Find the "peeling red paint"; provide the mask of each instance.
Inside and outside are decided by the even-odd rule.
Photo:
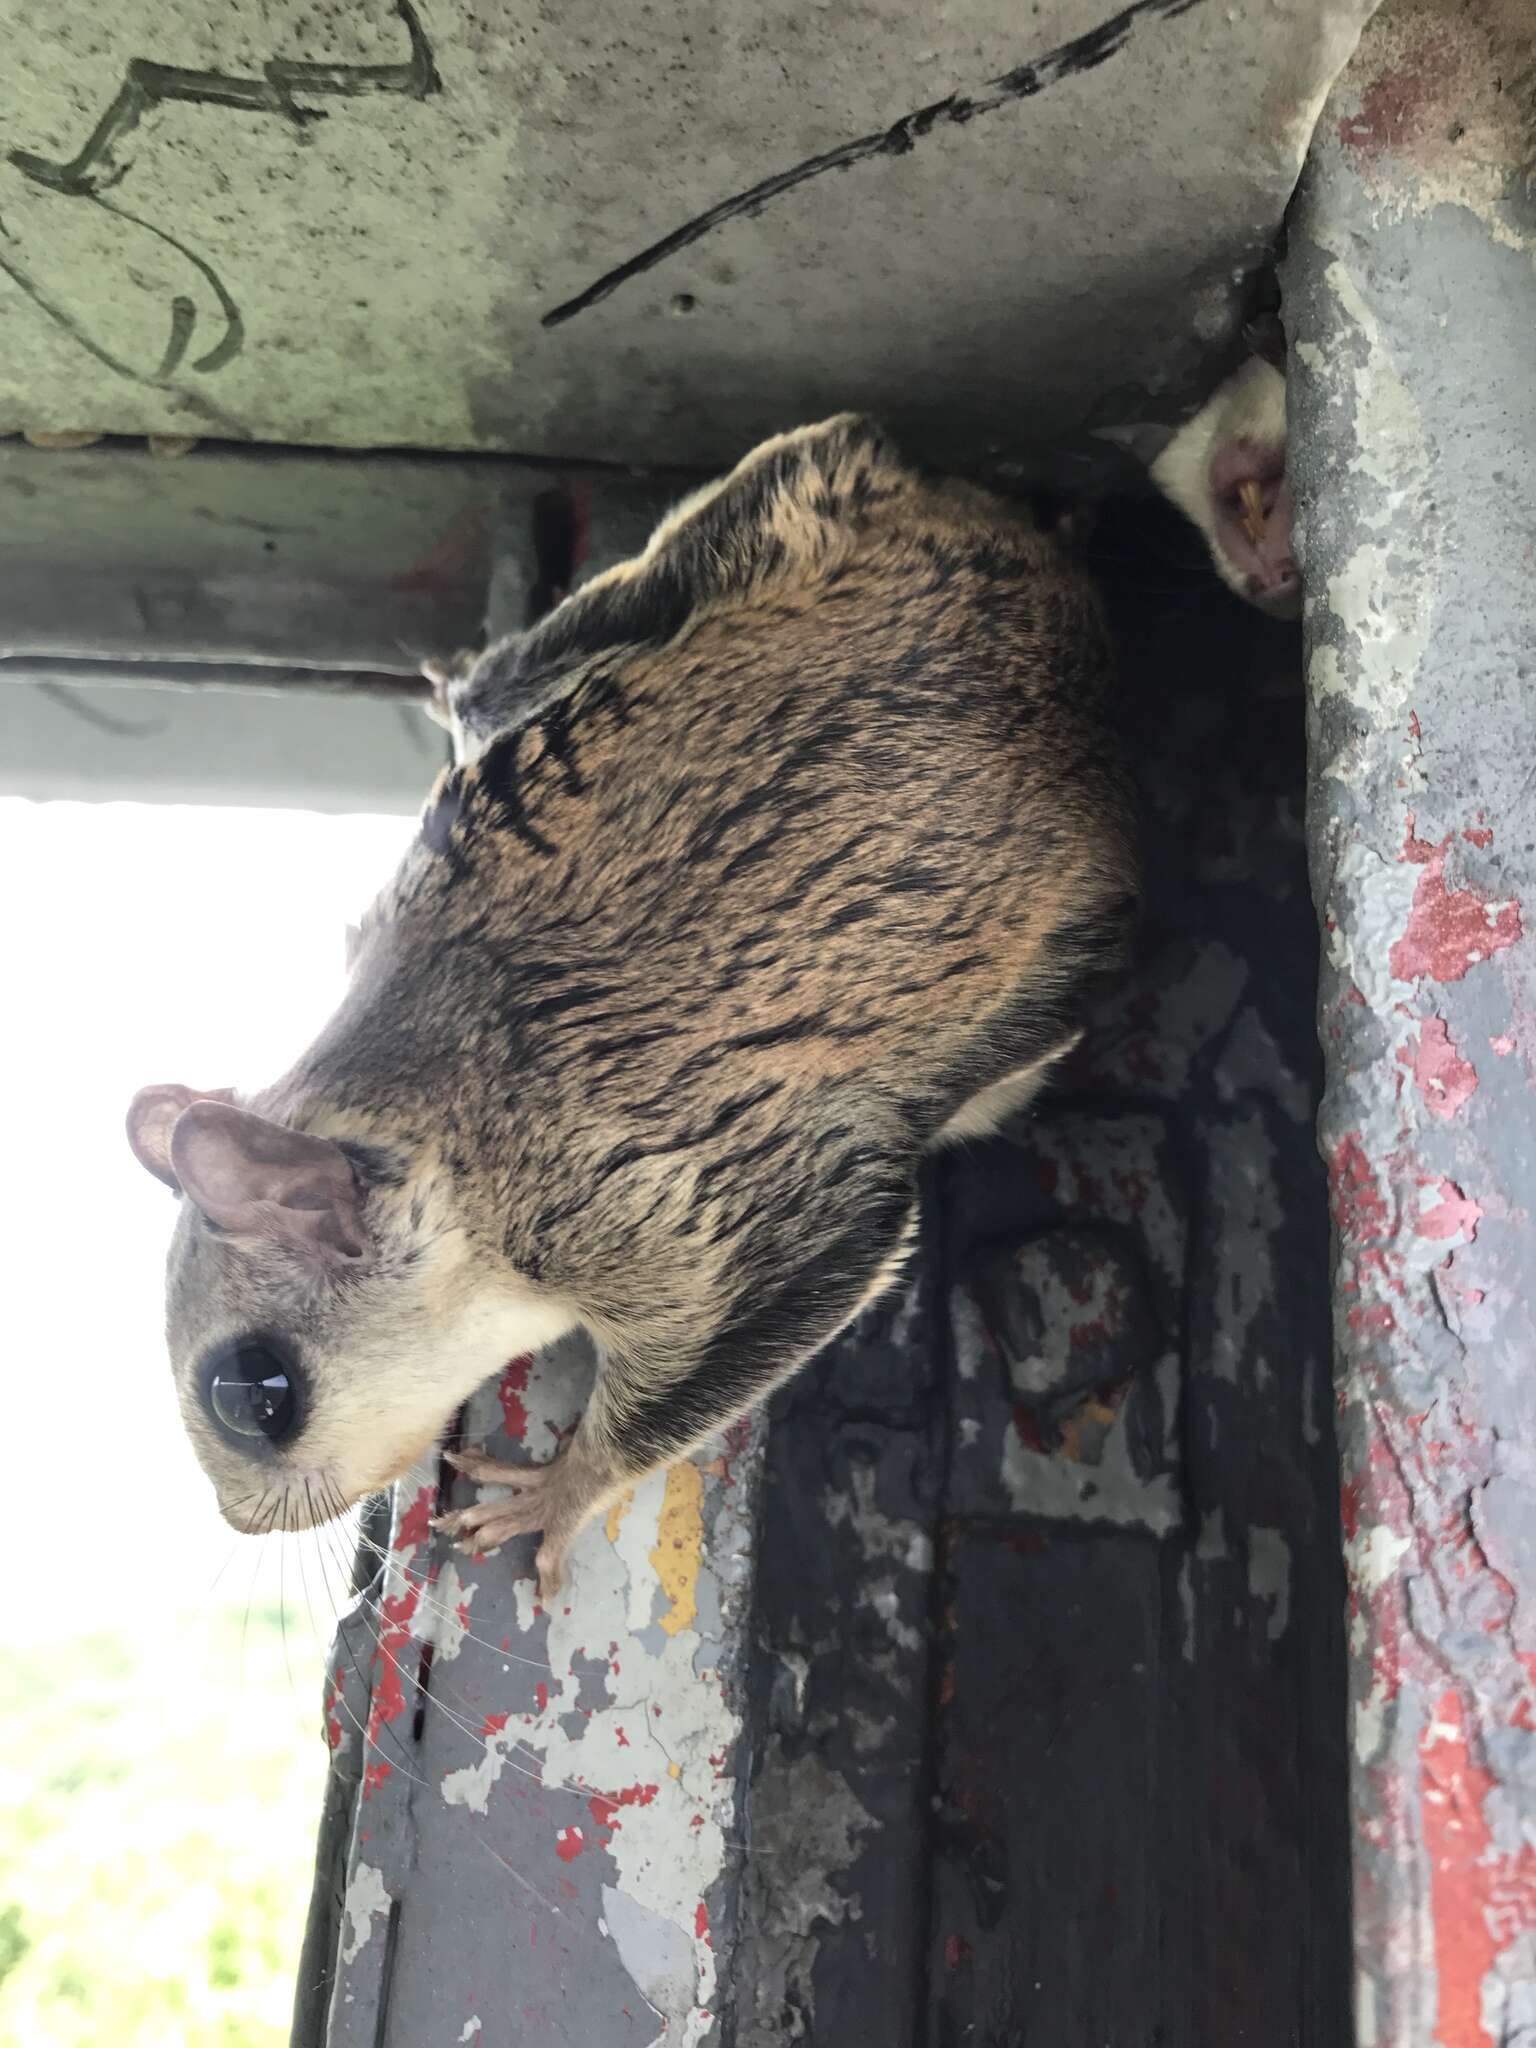
[[[1456,981],[1489,956],[1514,944],[1522,935],[1520,905],[1514,901],[1491,903],[1471,888],[1448,889],[1443,875],[1451,835],[1425,858],[1421,851],[1427,843],[1414,838],[1411,817],[1403,858],[1423,862],[1404,932],[1389,950],[1389,967],[1395,978],[1404,981],[1427,979],[1443,983]]]
[[[427,1542],[431,1533],[430,1523],[434,1507],[435,1492],[431,1486],[424,1486],[418,1490],[410,1506],[401,1517],[392,1547],[397,1550],[419,1546]]]
[[[1484,1212],[1478,1203],[1465,1195],[1457,1184],[1445,1177],[1436,1181],[1424,1180],[1420,1186],[1433,1190],[1437,1198],[1434,1204],[1421,1210],[1414,1223],[1418,1235],[1432,1239],[1446,1239],[1464,1234],[1469,1241],[1475,1239],[1477,1225]]]
[[[1355,113],[1339,118],[1336,134],[1342,147],[1363,164],[1387,155],[1414,157],[1417,151],[1449,124],[1449,109],[1455,102],[1454,83],[1460,71],[1458,42],[1438,24],[1414,21],[1410,42],[1406,36],[1395,62],[1362,89]]]
[[[1346,1325],[1354,1332],[1388,1333],[1396,1328],[1396,1317],[1389,1303],[1375,1303],[1368,1305],[1355,1304],[1346,1311]]]
[[[1341,1527],[1346,1541],[1351,1540],[1359,1529],[1361,1504],[1364,1488],[1364,1480],[1357,1476],[1342,1483],[1340,1497],[1340,1513]]]
[[[594,1795],[588,1802],[588,1808],[604,1847],[611,1839],[612,1833],[620,1824],[616,1816],[621,1808],[647,1806],[656,1798],[659,1788],[656,1783],[631,1785],[611,1795]]]
[[[343,1731],[339,1717],[333,1711],[342,1700],[342,1674],[338,1666],[325,1691],[322,1708],[327,1744],[333,1753],[339,1750],[343,1737]]]
[[[547,1683],[540,1681],[535,1684],[535,1702],[537,1712],[541,1715],[547,1710],[549,1699],[549,1689]]]
[[[487,1715],[483,1721],[480,1732],[482,1739],[488,1739],[504,1730],[510,1718],[509,1711]]]
[[[388,1762],[379,1761],[366,1765],[363,1780],[363,1797],[368,1800],[392,1773],[392,1767]]]
[[[1433,860],[1437,852],[1442,851],[1445,841],[1441,845],[1419,838],[1416,833],[1416,815],[1410,811],[1406,818],[1404,842],[1399,857],[1404,862],[1422,865],[1427,864]]]
[[[708,1914],[705,1902],[701,1900],[697,1905],[694,1918],[694,1929],[695,1937],[708,1943],[710,1939]]]
[[[374,1659],[377,1675],[367,1732],[369,1741],[375,1742],[382,1726],[398,1717],[405,1710],[400,1667],[400,1656],[410,1643],[410,1623],[418,1602],[418,1590],[412,1585],[398,1595],[384,1600],[381,1606],[381,1627]]]
[[[1431,1017],[1424,1022],[1418,1035],[1397,1051],[1398,1062],[1407,1067],[1430,1115],[1447,1120],[1457,1113],[1478,1088],[1476,1068],[1457,1051],[1443,1018]]]
[[[563,1862],[569,1863],[582,1853],[586,1845],[583,1832],[579,1825],[559,1828],[556,1835],[555,1844],[556,1853]]]
[[[1486,849],[1493,842],[1494,834],[1491,828],[1469,828],[1464,829],[1462,835],[1464,840],[1481,849]]]
[[[533,1362],[532,1354],[525,1354],[510,1361],[503,1371],[498,1384],[498,1396],[506,1434],[515,1441],[525,1441],[527,1423],[527,1409],[521,1397],[526,1391]]]
[[[1391,1235],[1391,1214],[1358,1131],[1350,1131],[1336,1144],[1328,1160],[1330,1213],[1343,1250],[1353,1258],[1361,1272],[1386,1273],[1386,1256],[1383,1247]]]
[[[1482,2015],[1483,1984],[1503,1945],[1536,1927],[1536,1851],[1524,1843],[1514,1852],[1502,1852],[1493,1843],[1486,1805],[1496,1781],[1471,1753],[1462,1701],[1455,1690],[1441,1693],[1420,1746],[1420,1794],[1425,1846],[1429,1861],[1438,1999],[1436,2037],[1441,2048],[1489,2048]]]

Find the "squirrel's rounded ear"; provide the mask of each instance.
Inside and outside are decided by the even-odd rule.
[[[362,1257],[366,1246],[359,1191],[349,1159],[336,1142],[298,1131],[231,1104],[204,1099],[187,1107],[176,1119],[171,1138],[171,1166],[178,1184],[212,1224],[239,1238],[270,1241],[326,1261],[351,1261]]]
[[[129,1144],[142,1165],[176,1193],[181,1193],[180,1184],[171,1166],[171,1139],[177,1119],[194,1102],[204,1100],[231,1103],[234,1099],[234,1090],[195,1090],[182,1084],[153,1084],[137,1091],[130,1105],[126,1122]]]
[[[423,700],[423,708],[436,723],[451,731],[454,723],[449,701],[452,685],[466,677],[479,657],[474,649],[466,649],[452,655],[428,657],[420,663],[420,674],[433,685],[430,697]]]

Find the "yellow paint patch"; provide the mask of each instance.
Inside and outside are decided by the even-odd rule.
[[[671,1605],[669,1611],[659,1619],[661,1628],[671,1636],[692,1624],[697,1614],[696,1593],[702,1550],[702,1474],[692,1463],[684,1462],[672,1466],[667,1474],[664,1498],[658,1521],[658,1542],[649,1557]]]
[[[616,1543],[621,1523],[632,1505],[634,1498],[634,1488],[628,1488],[616,1498],[608,1511],[605,1522],[605,1534],[610,1545]]]
[[[667,1772],[670,1778],[677,1779],[681,1777],[681,1766],[675,1761],[669,1761],[667,1768]]]

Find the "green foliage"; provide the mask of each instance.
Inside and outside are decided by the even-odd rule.
[[[140,1634],[54,1640],[15,1652],[0,1665],[0,1722],[8,1734],[0,1781],[0,2041],[80,2048],[285,2048],[326,1763],[319,1705],[322,1676],[312,1638],[290,1622],[292,1683],[275,1608],[252,1612],[242,1657],[239,1613],[157,1613],[150,1604]]]

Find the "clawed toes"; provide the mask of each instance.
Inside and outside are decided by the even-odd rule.
[[[457,1549],[468,1554],[488,1552],[514,1537],[537,1533],[543,1536],[535,1561],[540,1599],[547,1607],[563,1584],[566,1550],[573,1528],[580,1524],[565,1493],[570,1471],[563,1452],[545,1463],[513,1465],[492,1458],[479,1446],[444,1451],[445,1462],[470,1481],[511,1490],[496,1497],[444,1512],[432,1518],[430,1527],[450,1538]]]
[[[448,1511],[433,1518],[431,1527],[451,1537],[462,1548],[487,1550],[515,1536],[536,1533],[544,1528],[547,1516],[547,1503],[535,1492],[494,1500],[477,1502],[463,1508]]]
[[[547,1608],[551,1606],[563,1583],[564,1569],[564,1544],[554,1545],[547,1543],[540,1546],[535,1562],[540,1603]]]
[[[541,1464],[513,1464],[492,1458],[481,1447],[461,1450],[445,1450],[444,1459],[463,1475],[480,1483],[514,1486],[526,1492],[545,1483],[557,1460]]]

